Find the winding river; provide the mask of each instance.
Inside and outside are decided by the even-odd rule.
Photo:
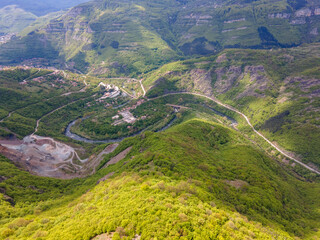
[[[120,142],[125,139],[129,137],[133,137],[138,135],[146,130],[147,129],[143,129],[129,136],[122,137],[114,139],[98,140],[94,140],[86,138],[83,137],[71,132],[71,128],[75,125],[78,120],[77,118],[76,120],[72,121],[67,127],[65,131],[65,136],[66,136],[74,140],[75,140],[88,143],[113,143]],[[168,122],[165,126],[154,132],[160,132],[165,130],[169,128],[173,123],[176,119],[176,117],[173,118],[173,119]]]
[[[206,108],[209,109],[215,113],[215,114],[220,116],[222,117],[226,117],[227,119],[227,120],[231,121],[231,126],[237,125],[238,123],[235,119],[229,116],[228,116],[221,112],[213,108],[206,105],[202,105]]]
[[[65,136],[66,136],[74,140],[80,141],[82,142],[94,144],[95,143],[113,143],[120,142],[125,139],[129,137],[133,137],[138,135],[148,129],[143,129],[129,136],[120,137],[120,138],[101,140],[94,140],[83,137],[71,132],[71,129],[76,123],[79,119],[75,119],[77,120],[72,121],[67,127],[65,131]],[[216,114],[220,116],[225,117],[232,123],[231,126],[237,124],[237,121],[234,119],[210,107],[206,106],[203,106],[211,110]],[[169,128],[173,124],[176,119],[176,116],[168,122],[165,126],[155,131],[156,132],[160,132],[164,131]],[[84,117],[86,118],[82,118],[83,121],[89,117]]]

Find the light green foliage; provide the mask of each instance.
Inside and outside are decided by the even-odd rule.
[[[320,34],[314,34],[315,29],[320,27],[315,14],[308,16],[308,21],[297,24],[294,22],[303,20],[304,18],[295,17],[298,11],[302,9],[314,9],[318,5],[305,1],[301,1],[300,5],[293,5],[294,1],[276,0],[266,2],[265,0],[247,1],[242,0],[213,2],[200,0],[182,1],[154,1],[140,0],[133,2],[126,0],[117,1],[110,0],[108,1],[92,1],[79,5],[60,17],[48,22],[51,16],[41,18],[31,27],[22,34],[25,34],[39,27],[29,35],[4,45],[0,49],[0,63],[16,63],[27,59],[44,58],[52,65],[61,67],[60,62],[68,62],[67,68],[81,72],[87,72],[105,76],[137,76],[141,73],[147,73],[161,66],[166,63],[192,56],[211,55],[226,47],[265,48],[274,48],[294,46],[306,42],[318,42]],[[16,57],[19,49],[19,59]]]
[[[319,85],[316,80],[319,76],[317,69],[320,54],[318,44],[314,44],[296,48],[270,51],[260,50],[226,50],[217,56],[178,62],[183,68],[175,71],[175,64],[169,64],[162,67],[165,71],[157,70],[145,75],[145,81],[151,88],[147,96],[159,96],[166,92],[187,91],[198,92],[216,96],[225,103],[232,105],[248,116],[254,126],[272,140],[277,142],[284,148],[296,153],[301,159],[307,163],[319,164],[319,142],[319,115],[317,109],[319,105]],[[277,117],[272,122],[272,118],[286,111],[290,112],[281,122],[277,122]],[[241,130],[247,131],[247,124],[239,126]],[[198,86],[205,86],[212,87],[212,89],[200,88]],[[199,71],[198,76],[191,73]],[[270,125],[277,126],[270,129]],[[241,119],[238,114],[237,121]]]
[[[240,239],[247,237],[254,237],[258,239],[272,239],[273,235],[280,239],[288,239],[306,234],[311,234],[312,229],[318,226],[316,208],[318,203],[319,184],[300,181],[286,172],[271,159],[256,149],[239,134],[220,125],[198,120],[190,120],[162,133],[147,132],[143,135],[125,140],[112,156],[131,145],[132,149],[128,156],[117,164],[98,171],[96,175],[89,178],[69,181],[48,179],[39,177],[34,177],[25,172],[14,170],[11,163],[1,160],[2,175],[10,178],[1,183],[0,187],[5,187],[7,194],[17,200],[14,208],[2,200],[0,209],[3,214],[1,228],[2,238],[10,236],[10,239],[31,239],[38,235],[46,239],[66,238],[71,239],[90,239],[98,234],[117,232],[115,236],[121,235],[127,239],[132,239],[137,233],[143,240],[155,237],[159,239],[175,239],[179,237],[202,239],[210,237]],[[116,177],[101,183],[80,197],[79,195],[108,172],[116,172]],[[63,189],[64,199],[48,200],[59,193],[59,189]],[[27,197],[33,204],[25,205]],[[42,188],[45,194],[38,194]],[[18,192],[18,185],[23,186]],[[9,218],[8,213],[15,217]],[[282,230],[289,231],[289,235]],[[42,200],[39,204],[36,199]]]

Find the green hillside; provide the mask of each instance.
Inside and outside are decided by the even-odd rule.
[[[4,35],[8,33],[17,33],[21,31],[25,28],[30,24],[34,22],[37,18],[35,15],[22,9],[15,5],[11,5],[0,9],[0,35]]]
[[[205,240],[253,240],[320,240],[320,4],[318,0],[97,0],[90,1],[80,0],[1,0],[0,5],[0,240],[65,240],[158,240],[162,239]]]
[[[314,164],[319,167],[320,162],[319,141],[319,104],[319,63],[320,59],[319,44],[295,48],[271,51],[265,50],[245,50],[241,49],[227,50],[216,56],[185,61],[168,64],[157,70],[144,76],[144,84],[149,88],[148,97],[155,97],[169,92],[186,91],[199,93],[209,96],[215,96],[223,102],[235,107],[244,113],[250,118],[253,125],[270,139],[276,142],[285,149],[295,153],[297,157],[310,164]],[[239,126],[245,130],[248,126],[244,124]],[[241,116],[235,115],[237,119],[241,122]]]
[[[238,133],[216,124],[194,119],[177,126],[163,133],[147,133],[138,137],[126,140],[117,149],[113,156],[129,146],[133,147],[127,156],[118,163],[98,171],[94,176],[69,182],[62,180],[51,180],[32,176],[14,168],[7,160],[1,158],[1,174],[5,180],[0,183],[6,194],[10,195],[15,203],[15,208],[4,201],[1,202],[1,235],[3,239],[55,239],[59,238],[78,239],[90,239],[102,233],[114,234],[112,239],[132,239],[137,235],[144,239],[174,239],[183,238],[208,239],[212,238],[225,239],[242,239],[246,238],[267,239],[293,239],[294,236],[303,238],[317,234],[314,230],[319,227],[319,216],[316,212],[319,205],[319,184],[303,182],[290,175],[271,159],[255,148]],[[115,176],[93,187],[98,179],[111,172]],[[80,197],[85,188],[92,189]],[[70,183],[77,187],[70,189]],[[64,198],[55,198],[62,194]],[[107,156],[105,161],[111,158]]]
[[[30,33],[34,41],[30,46],[25,46],[24,42],[30,42],[30,36],[12,41],[0,48],[0,64],[19,63],[24,60],[36,58],[44,58],[48,60],[65,60],[68,64],[59,66],[75,71],[86,72],[102,76],[135,75],[150,71],[170,61],[202,55],[211,55],[226,47],[259,48],[271,48],[288,47],[306,43],[319,41],[320,4],[313,1],[267,1],[263,0],[253,1],[203,1],[199,0],[181,1],[149,1],[143,0],[129,1],[125,0],[119,1],[106,0],[102,1],[93,1],[76,6],[59,19],[55,19],[45,26],[39,26],[37,30]],[[46,44],[42,45],[42,51],[50,52],[55,51],[59,53],[59,57],[50,55],[46,56],[39,56],[32,54],[33,45],[39,40],[44,41],[45,38]],[[21,51],[30,53],[18,59],[15,54],[11,54],[12,49],[21,49]]]
[[[0,8],[7,7],[5,6],[12,5],[16,5],[28,12],[30,12],[37,16],[43,16],[53,12],[57,12],[62,10],[66,10],[76,5],[88,1],[86,0],[48,0],[44,1],[30,0],[2,0],[0,3]]]

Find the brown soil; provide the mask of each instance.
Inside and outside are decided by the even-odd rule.
[[[245,90],[236,97],[237,99],[248,96],[252,96],[259,97],[263,96],[263,94],[258,94],[256,90],[260,90],[261,93],[268,89],[272,88],[273,85],[269,78],[267,77],[266,72],[264,68],[264,66],[260,65],[256,66],[246,66],[244,72],[244,76],[248,74],[250,75],[250,84],[248,84],[245,88]]]
[[[114,157],[110,159],[110,161],[106,164],[104,168],[112,164],[116,164],[117,163],[126,157],[129,152],[131,151],[132,147],[133,146],[131,146]]]
[[[115,172],[110,172],[112,173],[109,173],[105,176],[98,180],[97,184],[101,183],[99,182],[104,182],[105,181],[114,175]]]
[[[245,186],[246,186],[250,185],[246,182],[241,180],[233,180],[235,181],[226,180],[226,183],[236,188],[237,189],[239,189]]]
[[[112,238],[114,234],[114,232],[110,233],[111,234],[106,233],[102,234],[95,237],[90,240],[112,240]],[[134,238],[131,240],[140,240],[141,238],[142,237],[136,234]]]
[[[225,53],[221,55],[216,59],[216,63],[220,63],[224,62],[228,60],[226,54]]]
[[[114,234],[114,233],[107,234],[109,233],[105,233],[100,235],[99,235],[91,239],[92,240],[112,240],[112,238]]]
[[[47,137],[42,137],[34,135],[23,138],[23,141],[15,140],[0,140],[0,153],[12,161],[18,166],[36,175],[55,178],[68,179],[87,176],[95,172],[95,169],[99,164],[104,154],[108,154],[114,151],[119,144],[112,144],[102,151],[98,156],[94,155],[87,159],[80,159],[76,150],[72,147],[68,145]]]
[[[241,69],[241,67],[235,66],[231,66],[228,68],[217,68],[215,72],[217,79],[214,86],[215,91],[219,94],[225,93],[231,89],[240,76],[242,72]]]

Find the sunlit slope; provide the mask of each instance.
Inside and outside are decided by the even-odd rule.
[[[190,120],[162,133],[147,133],[124,141],[112,155],[106,157],[105,162],[130,146],[134,147],[127,156],[118,163],[99,170],[97,175],[87,178],[85,183],[76,183],[91,189],[81,197],[76,196],[54,200],[45,200],[40,203],[26,204],[21,190],[11,190],[5,193],[17,198],[15,208],[2,200],[1,206],[2,226],[1,230],[3,238],[18,239],[31,239],[36,237],[46,239],[66,238],[71,239],[90,239],[102,233],[114,234],[114,240],[120,236],[131,240],[136,235],[144,239],[156,238],[161,239],[175,239],[179,237],[202,239],[211,237],[241,239],[248,237],[260,239],[290,239],[296,236],[303,238],[314,235],[319,222],[316,207],[318,203],[319,184],[300,181],[284,171],[279,165],[254,147],[238,133],[216,124],[195,120]],[[18,183],[9,180],[14,176],[6,171],[0,172],[6,179],[0,185],[5,189],[18,189]],[[40,177],[33,189],[32,197],[44,187],[38,184],[42,181]],[[107,174],[109,178],[92,188],[93,182]],[[84,187],[73,189],[80,194]],[[29,179],[35,178],[29,175]]]
[[[171,63],[144,76],[144,84],[149,89],[148,96],[153,97],[162,95],[166,93],[184,91],[199,93],[209,96],[215,96],[223,102],[235,107],[248,116],[254,126],[271,140],[276,142],[285,149],[295,153],[297,157],[309,164],[316,164],[319,168],[319,111],[319,96],[320,78],[319,71],[320,53],[318,44],[295,48],[270,51],[266,50],[226,50],[218,55],[206,58]]]
[[[110,0],[86,2],[73,8],[61,18],[55,19],[48,24],[39,24],[37,30],[29,29],[30,36],[15,40],[5,45],[0,48],[0,64],[17,64],[35,58],[49,60],[50,65],[106,76],[132,75],[136,76],[140,73],[144,73],[156,68],[168,62],[193,56],[211,55],[226,47],[255,48],[284,48],[306,43],[319,41],[320,4],[314,1],[262,1],[218,1],[214,0],[206,1],[199,0],[181,1],[154,1],[138,0],[133,2],[126,0],[117,1]],[[18,56],[15,52],[17,48],[26,55]]]

